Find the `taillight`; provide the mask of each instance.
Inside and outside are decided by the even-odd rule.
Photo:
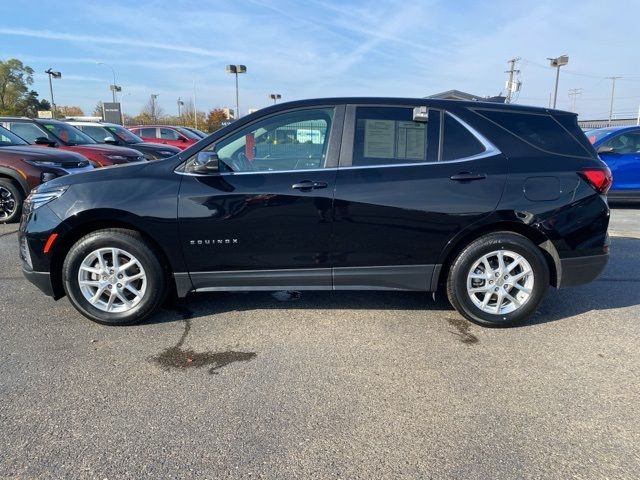
[[[600,194],[606,194],[611,186],[613,180],[611,170],[606,166],[598,168],[584,168],[577,173],[585,180]]]

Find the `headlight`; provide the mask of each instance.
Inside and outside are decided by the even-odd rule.
[[[27,163],[34,166],[45,167],[62,167],[62,163],[60,162],[53,161],[33,160],[23,160]]]
[[[124,161],[128,160],[128,158],[122,155],[107,155],[105,156],[111,160],[120,160]]]
[[[45,189],[42,191],[34,191],[28,196],[26,200],[25,205],[28,211],[32,211],[37,209],[58,198],[69,188],[67,186],[49,189]]]

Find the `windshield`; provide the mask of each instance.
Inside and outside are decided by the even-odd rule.
[[[95,144],[96,142],[90,137],[78,129],[70,125],[63,123],[47,123],[43,122],[42,125],[53,135],[59,140],[65,144],[72,145]]]
[[[30,144],[17,135],[11,132],[3,127],[0,127],[0,147],[5,146],[26,145]]]
[[[182,127],[176,127],[176,131],[177,130],[182,134],[188,138],[194,140],[198,141],[202,139],[202,137],[201,137],[187,129]]]
[[[585,134],[592,145],[594,144],[603,138],[619,130],[615,128],[602,128],[598,129],[590,130],[586,131]]]
[[[142,143],[144,140],[138,136],[121,126],[109,126],[105,128],[110,131],[111,134],[114,134],[124,142],[129,144]]]
[[[188,127],[183,127],[190,131],[203,138],[205,138],[208,134],[200,130],[194,128]]]

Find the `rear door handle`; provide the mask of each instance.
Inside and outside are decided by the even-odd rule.
[[[468,181],[481,180],[486,179],[486,174],[482,173],[466,172],[461,172],[457,174],[450,177],[451,180],[456,181]]]
[[[327,188],[328,184],[324,182],[315,182],[307,180],[301,182],[293,184],[291,189],[297,189],[303,191],[309,191],[313,189],[318,189]]]

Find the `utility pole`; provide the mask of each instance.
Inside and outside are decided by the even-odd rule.
[[[520,89],[521,82],[517,81],[514,84],[514,75],[518,75],[521,71],[515,68],[516,64],[520,59],[520,57],[515,57],[508,61],[510,68],[504,72],[509,74],[509,76],[506,85],[506,98],[505,103],[511,103],[513,95],[516,92]]]
[[[577,96],[581,95],[583,90],[582,88],[572,88],[574,89],[569,89],[568,94],[569,96],[572,100],[572,109],[571,111],[575,113],[576,111],[576,100]]]
[[[611,126],[613,113],[614,98],[615,92],[615,84],[616,80],[622,78],[619,76],[613,76],[608,78],[613,81],[612,82],[612,86],[610,104],[609,117],[608,126]]]

